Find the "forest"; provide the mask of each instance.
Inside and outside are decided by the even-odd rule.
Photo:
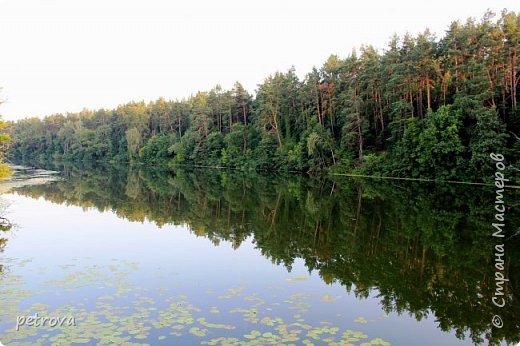
[[[256,170],[349,173],[386,176],[482,182],[490,179],[494,171],[490,153],[505,154],[510,177],[517,173],[520,161],[520,112],[518,105],[520,70],[520,14],[505,10],[499,15],[487,11],[480,20],[455,21],[447,28],[443,37],[437,38],[427,29],[416,35],[393,36],[384,51],[367,44],[342,58],[332,54],[320,68],[314,68],[301,80],[294,68],[268,76],[252,95],[238,82],[228,91],[217,85],[209,91],[200,91],[185,99],[130,102],[114,109],[84,110],[78,113],[54,114],[41,119],[36,117],[9,123],[9,133],[13,141],[10,153],[15,160],[139,162],[170,165],[193,165]]]

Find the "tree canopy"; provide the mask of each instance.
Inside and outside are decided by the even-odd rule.
[[[84,110],[78,113],[56,114],[45,117],[24,119],[12,124],[11,131],[14,142],[11,153],[18,158],[42,159],[131,161],[205,165],[255,169],[309,171],[329,170],[339,172],[361,171],[368,174],[404,177],[482,181],[491,174],[493,164],[488,158],[491,152],[504,153],[511,173],[517,171],[520,157],[520,111],[518,107],[518,94],[520,75],[520,15],[504,10],[499,17],[488,11],[479,22],[470,18],[464,23],[456,21],[451,24],[442,38],[436,38],[428,29],[417,35],[394,36],[382,53],[369,44],[345,57],[330,56],[321,68],[314,68],[301,80],[293,68],[267,76],[252,96],[238,81],[230,91],[218,85],[209,91],[197,92],[187,99],[129,103],[112,110]]]

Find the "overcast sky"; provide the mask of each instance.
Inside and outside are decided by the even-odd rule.
[[[488,7],[499,14],[502,8],[518,11],[518,0],[476,0],[468,1],[446,0],[425,1],[411,0],[388,1],[304,0],[218,1],[96,0],[0,0],[0,85],[3,89],[0,96],[6,102],[0,106],[0,113],[5,119],[12,120],[26,117],[78,111],[84,108],[110,108],[134,100],[153,100],[161,96],[170,99],[186,97],[198,90],[208,90],[218,83],[229,89],[237,79],[251,92],[270,74],[278,70],[285,71],[293,65],[301,77],[314,66],[320,67],[330,54],[345,56],[365,42],[383,49],[392,34],[417,33],[428,27],[440,37],[451,21],[472,16],[480,19]]]

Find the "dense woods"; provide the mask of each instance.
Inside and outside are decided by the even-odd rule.
[[[505,154],[511,174],[520,160],[520,111],[517,105],[520,75],[520,15],[505,10],[499,17],[488,11],[479,22],[469,18],[465,23],[453,22],[442,38],[436,38],[427,30],[415,36],[392,37],[385,51],[378,51],[369,44],[343,58],[331,55],[321,68],[314,68],[301,80],[293,69],[268,76],[252,96],[238,81],[230,91],[217,85],[211,91],[199,92],[186,99],[176,100],[160,99],[150,103],[132,102],[111,110],[84,110],[78,113],[56,114],[45,117],[25,119],[12,124],[11,133],[14,140],[12,155],[18,159],[131,161],[176,164],[192,164],[253,169],[311,171],[358,172],[377,175],[480,181],[492,175],[493,169],[489,154],[493,152]]]
[[[4,121],[0,117],[0,178],[5,178],[10,175],[10,171],[8,167],[4,162],[8,154],[9,146],[11,142],[11,139],[8,133],[6,133],[6,128],[8,127],[8,123]],[[2,222],[2,218],[0,216],[0,230],[3,230]],[[2,248],[2,243],[0,238],[0,251]],[[0,99],[0,105],[4,102]]]

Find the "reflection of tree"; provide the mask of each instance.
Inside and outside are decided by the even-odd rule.
[[[5,238],[0,238],[0,252],[3,252],[7,243],[7,239]],[[1,269],[1,264],[0,267]]]
[[[13,226],[11,223],[7,218],[0,216],[0,252],[1,254],[4,250],[7,244],[8,239],[3,237],[2,235],[6,232],[7,232],[11,230]],[[3,272],[4,268],[3,266],[0,262],[0,277]]]
[[[0,216],[0,232],[5,232],[11,230],[11,229],[13,226],[9,220],[7,218],[3,217]]]
[[[298,177],[276,176],[262,177],[255,174],[224,171],[207,172],[180,170],[174,172],[122,167],[98,167],[94,169],[65,167],[67,180],[45,185],[21,187],[16,192],[35,197],[43,196],[50,201],[114,211],[117,215],[132,221],[150,220],[161,226],[169,224],[187,224],[195,235],[207,237],[216,244],[225,240],[237,247],[250,236],[263,255],[290,268],[296,258],[302,258],[309,270],[316,270],[326,283],[338,282],[360,297],[366,297],[372,292],[378,293],[384,310],[412,314],[417,320],[433,313],[442,330],[455,330],[459,337],[469,333],[475,342],[483,342],[485,338],[492,344],[505,340],[516,343],[520,338],[520,307],[515,293],[519,291],[520,237],[513,237],[506,245],[506,268],[510,281],[507,290],[508,305],[499,311],[506,324],[503,329],[490,329],[491,316],[498,312],[491,301],[494,290],[494,239],[491,235],[490,223],[493,219],[494,194],[492,190],[449,185],[425,185],[325,179],[315,180]],[[506,215],[511,230],[520,226],[520,212],[513,206]],[[518,200],[518,192],[510,192],[507,201]]]

